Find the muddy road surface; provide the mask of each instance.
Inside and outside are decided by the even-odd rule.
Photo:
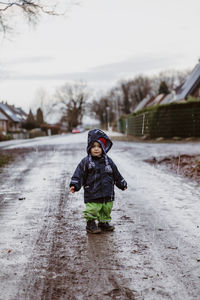
[[[142,299],[148,300],[167,299],[181,300],[200,299],[200,221],[199,217],[200,205],[200,189],[198,184],[176,174],[145,163],[144,160],[155,156],[188,152],[199,152],[199,145],[174,145],[116,142],[109,154],[118,166],[120,171],[128,182],[128,190],[124,192],[116,189],[116,196],[112,216],[116,228],[114,232],[95,235],[85,233],[85,222],[82,216],[84,207],[82,190],[74,195],[69,194],[68,187],[70,178],[77,164],[86,153],[86,133],[74,136],[70,135],[35,140],[17,143],[2,143],[2,149],[16,154],[15,160],[4,168],[0,174],[0,300],[73,300]]]

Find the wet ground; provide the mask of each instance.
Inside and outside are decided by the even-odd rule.
[[[163,166],[167,166],[170,170],[179,175],[185,176],[197,182],[198,183],[200,183],[200,155],[189,155],[183,154],[181,155],[175,156],[171,156],[160,159],[155,158],[147,160],[145,160],[156,167]]]
[[[198,155],[199,144],[176,145],[115,142],[110,154],[128,183],[128,190],[124,192],[116,189],[116,199],[112,215],[116,230],[111,233],[93,235],[85,233],[85,224],[82,214],[84,207],[82,190],[74,195],[69,194],[68,187],[70,178],[77,164],[85,154],[86,133],[76,137],[72,135],[23,141],[19,145],[12,143],[2,144],[5,152],[15,152],[15,160],[5,167],[0,174],[1,189],[0,194],[0,300],[17,300],[98,299],[143,299],[147,300],[168,299],[199,299],[200,291],[200,247],[199,243],[200,231],[199,211],[200,207],[200,189],[197,183],[158,166],[148,164],[143,160],[156,158],[160,160],[170,154],[175,157],[187,153]]]

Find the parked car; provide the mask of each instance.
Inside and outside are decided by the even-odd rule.
[[[73,128],[72,133],[76,134],[74,133],[80,133],[85,131],[84,127],[80,126],[75,127],[77,128]]]

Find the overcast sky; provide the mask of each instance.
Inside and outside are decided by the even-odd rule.
[[[154,74],[167,69],[183,70],[194,67],[200,57],[200,41],[199,37],[200,19],[200,0],[170,0],[166,1],[156,0],[81,0],[81,5],[72,7],[66,18],[59,18],[45,17],[35,29],[29,27],[25,24],[18,27],[19,34],[15,34],[12,40],[1,39],[0,46],[0,62],[1,68],[0,91],[0,101],[6,101],[11,104],[21,106],[27,111],[32,104],[40,88],[44,88],[49,94],[53,94],[54,90],[66,82],[80,79],[86,81],[89,87],[96,92],[105,91],[116,84],[120,79],[133,77],[138,74]]]

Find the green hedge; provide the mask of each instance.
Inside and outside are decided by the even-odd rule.
[[[176,136],[181,137],[200,137],[200,101],[193,101],[193,99],[185,103],[177,103],[162,105],[144,109],[136,113],[132,114],[125,118],[121,118],[120,122],[120,132],[125,133],[124,127],[127,121],[127,134],[136,136],[140,136],[147,135],[152,138],[158,137],[162,137],[169,138]]]
[[[119,132],[120,132],[125,134],[126,132],[127,117],[125,116],[121,116],[119,120],[118,121],[118,126]]]

